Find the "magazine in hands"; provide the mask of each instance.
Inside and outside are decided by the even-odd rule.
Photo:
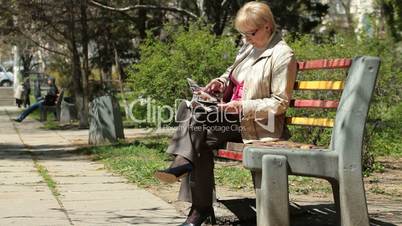
[[[221,102],[220,101],[217,97],[204,91],[203,92],[203,87],[199,86],[195,81],[187,77],[187,81],[191,91],[193,94],[192,100],[190,101],[186,101],[187,106],[191,108],[192,109],[199,110],[203,110],[209,112],[216,110],[217,110],[217,104]]]

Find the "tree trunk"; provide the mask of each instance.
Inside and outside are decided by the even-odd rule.
[[[116,71],[117,71],[119,75],[119,80],[120,90],[122,97],[125,111],[125,115],[127,119],[129,116],[129,106],[127,102],[127,100],[124,89],[123,82],[123,71],[121,67],[119,58],[118,53],[116,47],[114,47],[115,62],[116,66]]]
[[[20,79],[18,75],[19,74],[18,63],[20,58],[19,54],[19,50],[18,46],[14,46],[12,47],[13,59],[13,68],[14,82],[13,84],[14,92],[21,81],[18,79]]]
[[[72,64],[72,68],[73,86],[75,95],[77,112],[79,120],[79,127],[82,128],[87,128],[88,126],[88,112],[85,108],[84,96],[83,92],[82,83],[82,73],[81,71],[79,53],[76,46],[76,43],[72,43],[72,61],[71,59]]]
[[[76,16],[76,12],[74,6],[75,6],[73,2],[68,5],[69,12],[68,31],[69,49],[71,53],[71,65],[73,82],[73,86],[76,102],[76,107],[79,120],[79,128],[88,128],[88,104],[85,103],[83,83],[82,80],[83,78],[81,69],[81,65],[80,54],[79,55],[76,33],[77,32],[75,21]]]
[[[111,28],[109,23],[108,22],[105,26],[106,29],[103,31],[102,36],[100,40],[101,43],[100,48],[100,57],[99,55],[100,61],[99,66],[101,69],[102,88],[105,90],[109,91],[113,88],[112,81],[113,54],[112,49],[112,45],[109,40],[113,40],[113,38],[110,32]]]
[[[199,14],[201,18],[205,18],[207,14],[206,9],[204,3],[206,1],[202,0],[198,0],[196,1],[199,12]]]
[[[354,29],[353,16],[351,13],[351,0],[342,0],[340,1],[345,11],[346,20],[347,24],[347,31],[351,33],[354,33]]]
[[[87,0],[81,0],[81,5],[80,9],[81,13],[81,21],[82,33],[81,31],[82,38],[81,43],[83,51],[83,71],[82,75],[83,99],[83,106],[82,119],[80,117],[80,126],[82,121],[82,126],[88,127],[88,116],[89,110],[88,106],[89,102],[88,83],[89,72],[90,74],[89,67],[88,47],[89,41],[88,31],[87,16],[87,11],[88,5]]]
[[[110,64],[103,64],[101,67],[101,76],[103,89],[107,89],[108,90],[112,88],[112,65]]]
[[[145,9],[139,9],[138,12],[138,16],[137,25],[141,40],[146,38],[146,28],[147,14],[147,10]],[[141,5],[145,2],[142,0],[140,0],[139,3]]]

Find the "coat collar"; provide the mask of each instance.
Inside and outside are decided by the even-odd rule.
[[[272,55],[273,51],[273,49],[276,45],[276,44],[282,40],[282,35],[280,31],[276,30],[275,30],[268,43],[269,43],[266,50],[261,54],[259,58],[268,57],[270,57]]]
[[[253,65],[263,58],[266,58],[271,56],[273,52],[273,48],[274,48],[276,44],[282,40],[282,35],[280,31],[276,30],[275,30],[268,43],[269,43],[266,50],[260,55],[258,59],[257,58],[253,64]],[[250,43],[247,43],[243,38],[243,43],[245,43],[245,50],[243,51],[242,52],[239,57],[234,64],[233,67],[234,68],[249,55],[254,48]]]

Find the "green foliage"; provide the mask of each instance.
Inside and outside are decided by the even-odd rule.
[[[394,106],[389,107],[383,114],[382,118],[376,120],[370,123],[369,124],[367,130],[370,132],[366,134],[370,138],[367,145],[371,149],[374,154],[379,155],[389,155],[398,157],[402,156],[402,143],[400,139],[402,132],[402,103],[399,103]]]
[[[211,79],[221,75],[234,59],[235,49],[233,41],[227,37],[217,37],[211,34],[208,27],[191,24],[187,30],[184,27],[174,28],[168,25],[166,28],[169,35],[168,39],[162,41],[155,37],[152,37],[150,33],[144,43],[140,46],[141,52],[141,62],[134,64],[128,69],[129,78],[134,92],[134,99],[141,97],[154,99],[158,105],[168,105],[173,106],[177,98],[190,98],[190,94],[187,83],[186,78],[190,77],[202,84],[207,84]]]
[[[66,60],[64,56],[55,55],[52,57],[52,61],[49,64],[47,69],[47,73],[53,77],[55,77],[57,82],[58,87],[62,87],[66,92],[73,93],[72,90],[73,82],[71,76],[71,66],[70,62],[66,61]]]
[[[219,185],[224,185],[230,187],[228,188],[237,189],[252,189],[253,185],[250,171],[242,167],[230,166],[222,166],[218,165],[215,169],[215,182]]]
[[[135,98],[144,97],[150,97],[159,105],[166,104],[172,106],[176,98],[190,98],[185,78],[191,77],[203,84],[207,83],[210,79],[222,73],[233,60],[235,48],[233,43],[229,38],[212,36],[207,28],[193,24],[187,30],[182,27],[175,31],[170,27],[168,28],[169,40],[161,41],[150,36],[141,46],[142,59],[138,64],[133,64],[129,71]],[[391,39],[376,39],[361,35],[357,37],[344,34],[332,36],[314,37],[310,35],[288,36],[287,41],[294,50],[298,59],[340,58],[364,55],[380,56],[381,60],[381,66],[368,120],[364,145],[365,152],[364,164],[367,169],[382,168],[375,165],[374,160],[374,155],[380,155],[391,154],[401,156],[402,145],[398,138],[401,133],[401,106],[394,103],[399,103],[402,97],[402,76],[401,61],[396,43]],[[331,129],[312,128],[298,129],[291,129],[294,141],[311,143],[327,147],[330,141]],[[303,80],[343,80],[347,74],[344,70],[333,70],[329,71],[316,71],[299,73],[298,78]],[[340,99],[340,92],[320,93],[304,92],[294,92],[295,98],[328,99]],[[291,109],[288,113],[316,117],[335,117],[335,111],[329,110],[320,113],[310,110],[299,110]],[[142,114],[146,109],[137,109],[137,114]]]
[[[382,12],[383,12],[384,18],[382,18],[386,21],[388,33],[396,40],[401,41],[402,37],[402,32],[401,34],[402,26],[402,2],[399,0],[375,0],[376,4],[380,7]]]

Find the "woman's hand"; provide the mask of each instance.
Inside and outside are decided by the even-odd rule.
[[[209,93],[222,93],[224,89],[224,83],[221,81],[217,79],[214,79],[210,82],[204,87],[203,91]]]
[[[237,114],[241,114],[242,110],[242,101],[230,101],[232,102],[218,104],[218,108],[222,111],[226,113]]]

